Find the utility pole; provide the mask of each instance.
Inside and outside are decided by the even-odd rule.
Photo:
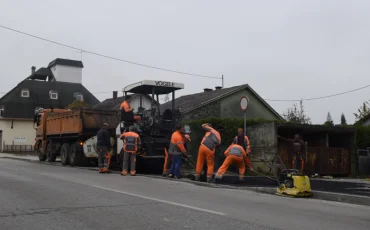
[[[222,74],[222,88],[224,88],[224,76]]]

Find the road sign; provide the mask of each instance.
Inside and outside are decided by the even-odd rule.
[[[246,111],[248,107],[249,101],[248,97],[247,96],[243,96],[240,100],[240,107],[241,109],[244,113],[244,136],[246,136]]]
[[[249,101],[248,97],[244,96],[240,99],[240,107],[242,111],[243,109],[244,113],[247,109]]]

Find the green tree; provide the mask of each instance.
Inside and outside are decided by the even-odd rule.
[[[301,99],[299,106],[295,103],[294,103],[292,107],[287,109],[283,114],[284,119],[285,119],[290,122],[298,124],[310,124],[312,123],[310,118],[305,114],[304,105],[303,107],[303,102]]]
[[[72,103],[67,106],[66,105],[66,109],[74,110],[82,108],[87,108],[88,106],[88,104],[82,101],[76,100],[75,99]]]
[[[332,126],[333,127],[334,126],[334,122],[333,122],[330,112],[328,112],[326,122],[323,124],[327,126]]]
[[[358,108],[358,113],[354,113],[354,114],[356,121],[359,121],[360,120],[369,114],[370,114],[370,110],[369,103],[368,101],[364,101],[362,107],[361,105],[359,109]]]
[[[347,125],[346,119],[344,114],[342,112],[341,117],[341,123],[339,124],[343,125]]]

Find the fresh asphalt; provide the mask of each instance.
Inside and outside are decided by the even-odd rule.
[[[133,177],[129,176],[123,177],[117,174],[101,175],[94,171],[68,167],[57,167],[50,165],[1,158],[0,163],[0,229],[369,229],[370,223],[370,207],[333,202],[305,199],[297,199],[281,197],[241,190],[205,187],[192,184],[139,176]]]

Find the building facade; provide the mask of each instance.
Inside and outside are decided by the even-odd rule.
[[[35,141],[34,116],[36,108],[64,108],[75,100],[83,101],[91,107],[99,103],[99,100],[82,85],[82,73],[83,63],[79,61],[63,59],[58,58],[49,63],[47,68],[42,67],[36,71],[35,67],[31,67],[31,75],[22,81],[15,87],[3,96],[0,100],[0,151],[18,150],[23,151],[21,146],[29,146],[24,148],[31,148]]]

